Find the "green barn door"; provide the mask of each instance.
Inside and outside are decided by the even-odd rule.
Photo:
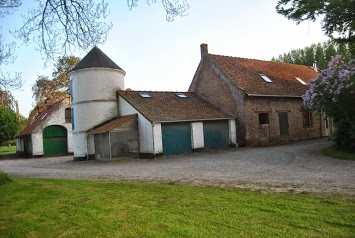
[[[203,124],[204,140],[204,148],[212,150],[215,149],[228,148],[229,146],[229,134],[228,121],[213,121],[211,122],[204,122]]]
[[[289,130],[288,117],[288,113],[286,112],[279,112],[279,117],[280,133],[280,137],[281,141],[286,142],[289,140]]]
[[[44,156],[54,156],[67,155],[67,131],[65,127],[59,126],[49,126],[43,129],[43,142]]]
[[[163,154],[166,155],[178,154],[190,152],[192,151],[191,138],[191,130],[190,123],[180,123],[176,124],[162,124],[162,134],[163,150]]]

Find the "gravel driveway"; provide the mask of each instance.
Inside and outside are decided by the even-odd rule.
[[[337,193],[355,196],[355,161],[339,160],[322,155],[321,150],[331,144],[325,139],[313,139],[279,146],[256,148],[235,148],[224,151],[201,152],[176,156],[168,156],[153,160],[139,159],[104,160],[73,162],[71,156],[34,159],[22,159],[0,160],[0,170],[4,171],[13,176],[47,178],[86,179],[103,180],[135,180],[179,183],[206,186],[214,186],[243,188],[268,192],[284,192],[288,191],[299,192],[314,192]]]

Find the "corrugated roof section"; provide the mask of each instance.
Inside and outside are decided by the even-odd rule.
[[[233,118],[233,116],[226,113],[214,105],[204,100],[195,93],[193,92],[184,92],[182,93],[188,97],[181,98],[176,95],[177,92],[165,92],[149,91],[150,98],[144,98],[139,95],[140,91],[125,91],[121,90],[117,94],[120,96],[133,106],[133,107],[150,121],[153,122],[187,121],[211,119],[220,119]]]
[[[291,96],[302,96],[309,87],[310,86],[301,84],[294,78],[297,77],[303,79],[307,84],[309,80],[316,78],[319,73],[309,67],[301,65],[283,63],[250,59],[241,58],[209,54],[209,55],[212,60],[231,80],[236,86],[242,89],[245,93],[255,95]],[[264,81],[260,76],[262,73],[273,81],[269,83]]]
[[[81,69],[88,68],[92,68],[96,67],[101,68],[109,68],[121,70],[123,71],[123,69],[121,68],[104,53],[96,46],[70,71],[75,71]]]
[[[137,120],[137,114],[133,114],[133,115],[122,116],[117,118],[114,118],[108,121],[103,123],[104,124],[99,125],[94,128],[89,130],[88,133],[106,133],[113,130],[123,126],[126,124],[131,122],[135,120],[136,122]]]

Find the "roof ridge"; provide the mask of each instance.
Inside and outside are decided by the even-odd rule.
[[[145,92],[160,93],[192,93],[192,94],[196,92],[182,91],[162,91],[164,90],[160,91],[144,90],[118,90],[116,91],[123,92],[134,92],[138,93],[139,92]]]
[[[278,63],[287,65],[300,66],[309,68],[310,66],[300,64],[296,64],[284,62],[276,61],[266,60],[250,58],[240,57],[224,55],[216,54],[210,54],[209,52],[209,55],[219,56],[223,57],[234,58],[247,60],[258,61],[273,63]]]

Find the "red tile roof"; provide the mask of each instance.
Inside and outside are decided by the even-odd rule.
[[[309,87],[298,82],[295,77],[298,77],[307,83],[310,80],[315,78],[319,73],[307,66],[283,63],[250,59],[208,54],[213,63],[221,69],[231,80],[238,87],[243,90],[246,94],[253,95],[292,96],[302,96]],[[265,82],[258,74],[265,74],[274,82],[270,83]]]
[[[120,91],[116,92],[139,112],[151,122],[188,121],[208,119],[220,119],[233,118],[233,117],[212,104],[204,100],[195,93],[193,92],[183,92],[188,98],[180,98],[176,96],[176,92],[165,92],[147,91],[151,97],[149,98],[144,98],[139,95],[140,91]]]
[[[89,130],[89,133],[106,133],[113,130],[113,129],[118,128],[137,119],[137,114],[132,114],[134,115],[129,115],[116,118],[114,118],[98,126],[97,126],[93,129]]]
[[[51,106],[47,108],[41,112],[34,119],[31,123],[27,125],[28,126],[21,131],[21,132],[16,135],[16,137],[23,137],[23,136],[31,134],[34,129],[39,125],[41,124],[43,120],[49,116],[53,111],[55,111],[66,98],[63,99],[55,103]]]

